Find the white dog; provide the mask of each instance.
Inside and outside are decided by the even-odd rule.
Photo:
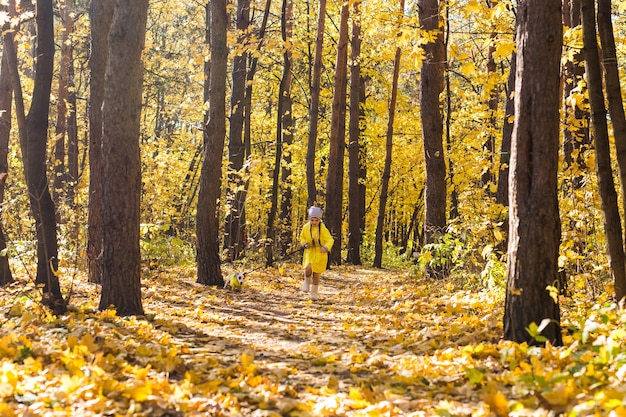
[[[230,288],[236,290],[240,290],[242,286],[244,281],[245,275],[243,272],[231,272],[227,277],[225,281],[224,289]]]

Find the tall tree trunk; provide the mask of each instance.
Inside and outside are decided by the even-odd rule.
[[[0,208],[4,201],[5,186],[8,175],[8,154],[12,115],[12,93],[11,80],[8,67],[7,52],[7,48],[3,48],[1,65],[0,70]],[[0,227],[0,286],[3,286],[13,281],[13,279],[9,264],[9,257],[6,250],[7,246],[6,238],[2,227]]]
[[[248,54],[247,50],[250,7],[250,0],[238,0],[236,25],[238,38],[236,43],[243,48],[241,53],[235,56],[233,60],[231,99],[231,107],[228,152],[229,161],[228,184],[226,195],[226,215],[224,239],[224,253],[228,260],[232,261],[242,258],[244,254],[244,241],[245,221],[243,217],[244,207],[243,193],[244,182],[243,173],[245,150],[243,139],[243,133],[245,104],[245,91],[246,87]]]
[[[434,40],[424,45],[425,58],[422,64],[421,77],[421,90],[420,105],[426,173],[425,200],[425,217],[424,228],[425,244],[434,243],[443,232],[446,225],[446,170],[443,145],[443,125],[440,102],[440,96],[444,86],[444,48],[443,35],[440,25],[439,0],[419,0],[419,17],[421,26],[423,30],[433,35]],[[428,275],[439,273],[441,271],[427,271]]]
[[[289,149],[293,141],[293,133],[295,129],[294,121],[292,112],[293,102],[291,94],[292,82],[292,68],[293,54],[290,46],[292,42],[293,20],[293,5],[291,0],[283,0],[283,15],[281,20],[283,42],[285,43],[283,56],[284,66],[282,79],[281,96],[283,110],[279,112],[282,116],[281,129],[283,137],[282,142],[287,150],[283,154],[284,166],[281,172],[281,180],[282,186],[280,214],[281,221],[280,228],[280,239],[279,246],[283,254],[287,253],[293,242],[293,234],[290,226],[292,214],[292,200],[293,196],[291,178],[291,166],[292,158]]]
[[[379,206],[375,236],[375,255],[373,265],[376,268],[382,268],[383,240],[383,234],[389,183],[391,174],[392,152],[395,114],[397,97],[397,89],[400,66],[401,48],[397,47],[395,53],[391,91],[388,112],[388,121],[386,135],[386,146],[385,161],[382,175]],[[401,9],[404,10],[404,1],[401,0]]]
[[[364,228],[365,208],[365,172],[364,147],[363,142],[360,137],[364,128],[361,123],[365,122],[362,117],[365,99],[364,80],[361,74],[360,58],[361,44],[360,0],[353,4],[353,17],[351,43],[350,88],[349,97],[350,101],[349,114],[349,128],[348,155],[349,159],[348,174],[348,235],[347,262],[354,265],[361,265],[360,250]]]
[[[65,162],[66,152],[67,112],[69,85],[69,77],[71,61],[71,51],[72,47],[70,38],[73,28],[73,23],[71,5],[69,1],[64,1],[60,6],[60,13],[62,25],[62,30],[60,67],[58,79],[57,102],[57,109],[54,142],[54,165],[53,170],[54,174],[52,196],[56,205],[60,206],[64,194],[66,182],[66,166]]]
[[[141,165],[139,145],[142,102],[143,65],[141,58],[145,40],[148,0],[117,0],[109,34],[108,50],[102,118],[103,123],[102,138],[103,173],[105,179],[102,196],[103,234],[102,290],[99,308],[103,310],[113,306],[119,316],[143,315],[141,295],[140,216],[141,179]]]
[[[386,147],[384,167],[382,175],[378,215],[375,236],[375,255],[373,265],[376,268],[382,268],[383,242],[383,237],[388,195],[389,182],[391,174],[392,154],[394,127],[397,97],[397,91],[400,68],[401,48],[397,47],[395,53],[391,88],[388,111],[388,120],[386,134]],[[400,13],[404,14],[404,0],[400,0]]]
[[[495,182],[496,178],[494,169],[495,165],[495,150],[497,115],[499,100],[499,83],[491,82],[490,81],[486,84],[492,87],[488,91],[489,96],[487,100],[488,118],[488,125],[485,130],[486,137],[483,143],[483,151],[486,158],[486,165],[481,176],[481,184],[487,196],[493,196],[496,190],[492,188],[496,185]],[[496,48],[494,42],[498,35],[493,21],[490,36],[491,42],[488,48],[487,63],[486,67],[487,71],[487,78],[492,79],[498,76],[497,72],[497,67],[494,55]],[[488,7],[492,8],[497,5],[497,0],[495,1],[487,1]]]
[[[560,238],[560,224],[557,191],[557,181],[559,138],[560,66],[562,41],[561,0],[526,0],[520,2],[517,18],[517,74],[515,96],[515,121],[512,147],[510,185],[510,211],[507,284],[504,319],[504,338],[515,342],[542,343],[543,340],[534,338],[527,330],[534,322],[538,327],[537,332],[553,345],[561,345],[562,341],[558,300],[551,296],[549,287],[559,286],[558,257]]]
[[[602,60],[605,77],[605,81],[610,118],[612,124],[620,179],[622,199],[622,206],[625,207],[626,201],[626,119],[623,104],[615,42],[613,31],[610,0],[598,0],[598,9],[597,22],[602,48]],[[626,294],[626,276],[615,275],[615,295],[617,300],[621,300]]]
[[[219,252],[219,215],[218,204],[221,192],[222,164],[222,156],[226,133],[226,111],[225,107],[226,91],[226,82],[228,51],[227,42],[227,0],[210,0],[207,4],[209,20],[207,18],[207,41],[210,45],[211,51],[211,57],[209,72],[207,80],[209,85],[208,93],[205,88],[205,102],[209,102],[209,110],[205,130],[205,148],[200,180],[200,187],[198,197],[196,220],[197,282],[207,285],[216,285],[220,286],[224,284],[221,270]]]
[[[87,255],[89,283],[102,283],[102,261],[103,229],[102,198],[104,178],[103,174],[102,147],[102,106],[104,99],[105,73],[108,56],[108,38],[116,0],[91,1],[89,12],[91,25],[91,48],[89,60],[90,77],[89,90],[89,169],[88,232]]]
[[[449,0],[445,2],[446,15],[446,31],[444,45],[444,68],[446,95],[445,93],[446,107],[445,123],[446,147],[448,154],[448,178],[450,181],[450,200],[449,219],[456,219],[459,215],[459,193],[457,188],[454,184],[454,163],[450,158],[452,146],[451,130],[452,118],[452,98],[450,72],[448,55],[450,36],[451,32],[450,25],[450,11]]]
[[[335,240],[329,258],[330,263],[341,264],[343,192],[345,140],[347,72],[348,23],[350,11],[350,2],[346,1],[341,8],[341,17],[339,35],[337,47],[337,57],[334,92],[333,96],[330,139],[330,147],[328,161],[328,169],[326,187],[326,224]]]
[[[510,71],[508,76],[507,87],[506,86],[507,98],[505,108],[505,114],[503,123],[498,174],[498,187],[496,193],[496,203],[500,204],[504,206],[508,206],[509,202],[508,198],[509,194],[509,171],[511,144],[513,129],[513,123],[515,107],[514,95],[516,78],[516,54],[512,53]]]
[[[606,113],[605,102],[602,86],[602,74],[596,37],[595,20],[595,10],[593,0],[581,0],[581,12],[583,27],[583,35],[586,73],[591,111],[591,126],[593,134],[593,141],[596,154],[596,168],[598,180],[599,193],[601,198],[610,267],[615,284],[615,296],[618,301],[622,299],[626,293],[626,273],[621,222],[618,205],[618,200],[613,178]]]
[[[268,215],[266,257],[266,265],[272,265],[275,259],[274,249],[283,247],[282,242],[277,242],[277,237],[281,237],[280,230],[277,234],[277,229],[282,229],[275,223],[278,211],[278,198],[281,177],[286,180],[291,172],[285,172],[287,165],[281,172],[283,157],[283,144],[291,142],[293,125],[291,110],[292,103],[290,94],[291,84],[291,52],[287,50],[283,53],[284,63],[278,94],[278,108],[276,124],[275,160],[274,164],[270,211]],[[289,21],[292,6],[290,0],[283,0],[282,8],[283,12],[281,19],[282,38],[286,48],[287,41],[291,34],[291,30]],[[285,200],[291,201],[291,189],[282,196],[281,209],[288,210]],[[286,214],[281,212],[281,219],[288,221],[289,217],[282,217]]]
[[[326,0],[319,0],[318,18],[315,47],[315,53],[313,65],[313,76],[311,88],[310,119],[307,147],[306,162],[307,194],[307,207],[314,205],[317,199],[315,164],[316,148],[318,136],[318,130],[319,108],[321,85],[321,76],[324,34],[325,30],[326,6]]]
[[[77,109],[77,99],[74,79],[73,48],[70,51],[69,85],[68,102],[67,137],[67,172],[66,185],[67,189],[66,200],[71,209],[75,209],[75,199],[77,183],[79,178],[79,157],[78,140]]]
[[[43,285],[44,303],[56,313],[63,313],[66,308],[56,273],[58,269],[58,249],[55,208],[50,192],[47,176],[47,132],[54,59],[54,37],[52,0],[38,0],[36,13],[37,39],[35,69],[35,79],[30,110],[26,118],[27,138],[27,181],[32,213],[34,217],[37,233],[37,272],[36,283]]]
[[[566,181],[575,189],[581,188],[584,183],[584,173],[587,169],[585,158],[585,152],[591,145],[588,125],[586,122],[589,118],[589,114],[583,109],[584,101],[577,98],[583,95],[579,87],[584,75],[584,67],[580,64],[585,60],[581,52],[575,51],[571,60],[564,65],[563,84],[563,95],[564,99],[563,116],[565,121],[563,145],[565,169],[567,174]],[[564,25],[569,28],[574,28],[580,25],[580,0],[563,0],[563,17]]]

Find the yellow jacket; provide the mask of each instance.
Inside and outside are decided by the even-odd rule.
[[[326,226],[322,222],[317,226],[312,226],[310,222],[307,222],[303,227],[301,231],[300,240],[301,245],[307,245],[304,251],[302,264],[305,268],[310,264],[314,273],[323,273],[326,269],[328,258],[328,253],[320,250],[321,247],[326,247],[329,252],[334,244],[334,240]]]

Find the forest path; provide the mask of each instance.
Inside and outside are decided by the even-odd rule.
[[[184,364],[183,370],[201,375],[199,382],[221,381],[233,389],[244,415],[431,415],[439,413],[443,401],[447,410],[457,415],[470,415],[481,406],[480,393],[473,388],[462,369],[476,365],[463,350],[468,344],[496,342],[501,333],[500,312],[494,310],[494,301],[468,291],[453,290],[452,285],[443,281],[419,280],[402,270],[381,270],[350,266],[334,267],[323,274],[319,300],[313,301],[301,290],[302,270],[298,265],[289,264],[277,269],[272,268],[249,272],[241,291],[202,286],[168,272],[145,280],[144,307],[148,314],[155,313],[154,324],[171,334],[172,342],[179,345]],[[480,355],[480,365],[494,370],[499,367],[496,349],[486,349]],[[261,383],[272,387],[266,395],[253,394]]]

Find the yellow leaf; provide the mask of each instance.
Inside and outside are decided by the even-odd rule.
[[[242,353],[240,359],[243,366],[247,367],[251,365],[254,361],[254,356],[246,353]]]
[[[95,341],[94,337],[90,334],[85,334],[81,340],[81,344],[87,347],[90,352],[93,353],[99,350],[99,346],[95,343]]]
[[[483,397],[483,401],[488,405],[490,410],[499,417],[504,417],[508,416],[508,401],[504,394],[494,389],[490,389]]]
[[[125,395],[134,400],[139,402],[146,401],[149,396],[152,395],[152,388],[150,382],[142,383],[144,382],[136,382],[129,386],[128,386],[124,392]]]
[[[460,72],[464,75],[469,78],[471,75],[476,73],[477,69],[473,62],[469,61],[465,63],[460,67]]]

